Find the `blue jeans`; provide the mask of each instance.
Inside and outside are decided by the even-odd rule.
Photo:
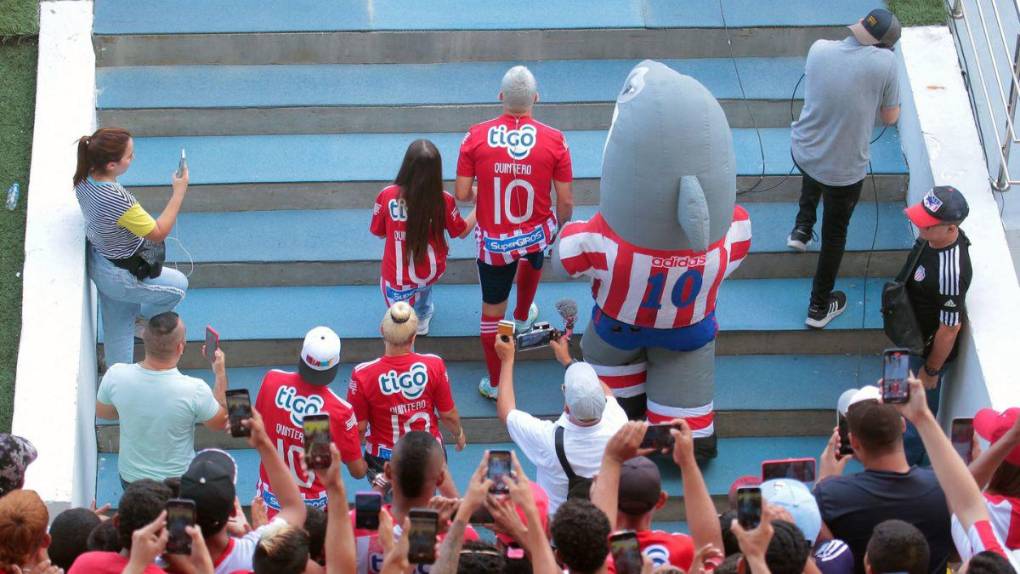
[[[164,312],[171,311],[184,299],[188,285],[188,279],[177,270],[164,267],[160,276],[154,279],[139,280],[127,270],[119,268],[96,251],[94,247],[89,244],[87,256],[88,275],[95,284],[99,295],[99,307],[103,326],[105,357],[107,367],[115,363],[133,363],[135,318],[140,315],[147,319]]]
[[[904,436],[904,448],[908,465],[928,466],[928,462],[926,450],[916,429],[913,424],[907,421]],[[937,416],[939,408],[941,391],[946,365],[944,365],[939,373],[936,388],[926,391],[927,404],[933,415]],[[915,374],[919,373],[923,368],[926,358],[918,356],[911,356],[910,367]]]
[[[383,281],[381,281],[381,287],[386,304],[391,307],[393,303],[400,301],[406,301],[412,306],[419,321],[424,321],[431,317],[434,311],[434,306],[432,290],[433,285],[414,289],[409,291],[399,292],[388,290]]]

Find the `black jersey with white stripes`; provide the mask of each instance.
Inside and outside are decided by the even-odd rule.
[[[934,336],[940,325],[954,326],[961,323],[965,316],[965,298],[972,279],[972,268],[969,253],[970,241],[961,229],[957,240],[951,245],[938,249],[927,245],[917,264],[911,271],[906,285],[908,294],[926,342],[925,357],[930,351]],[[956,357],[959,340],[958,338],[948,360]]]

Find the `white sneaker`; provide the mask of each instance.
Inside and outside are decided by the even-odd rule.
[[[794,228],[788,236],[787,246],[799,252],[805,253],[813,238],[812,232],[798,228]]]
[[[491,385],[490,377],[486,376],[481,379],[478,389],[479,393],[484,397],[491,400],[496,400],[498,396],[498,388]]]
[[[539,316],[539,309],[535,303],[532,303],[529,308],[527,320],[521,321],[514,320],[515,324],[515,333],[521,333],[529,331]]]
[[[417,326],[416,335],[419,336],[424,336],[428,335],[432,316],[430,315],[424,318],[420,318]]]

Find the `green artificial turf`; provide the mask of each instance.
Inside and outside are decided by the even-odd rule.
[[[946,10],[943,0],[887,0],[888,7],[897,17],[903,26],[915,26],[944,24]]]
[[[0,0],[0,36],[32,36],[38,34],[38,0]]]
[[[21,194],[16,211],[12,212],[0,207],[0,431],[7,432],[11,427],[15,374],[21,323],[22,268],[24,257],[25,210],[32,139],[37,51],[37,47],[34,42],[16,43],[0,44],[0,119],[0,206],[5,198],[8,187],[16,180],[21,186]],[[0,23],[8,23],[1,16]],[[0,0],[5,6],[8,0]]]

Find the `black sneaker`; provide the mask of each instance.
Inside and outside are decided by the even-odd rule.
[[[788,236],[787,245],[789,247],[800,252],[805,252],[812,241],[813,232],[809,229],[795,227]]]
[[[829,298],[828,304],[823,306],[817,306],[813,305],[809,306],[808,314],[805,323],[808,327],[819,329],[823,328],[845,311],[847,304],[847,296],[841,291],[832,291]]]

